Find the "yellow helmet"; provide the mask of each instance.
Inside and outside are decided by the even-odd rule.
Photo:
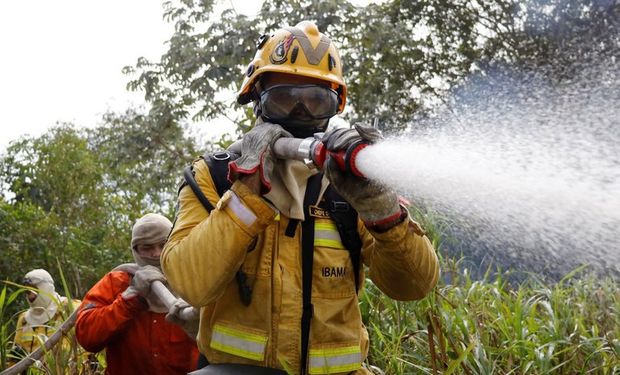
[[[277,30],[272,35],[263,35],[259,40],[258,49],[254,58],[247,68],[246,75],[237,99],[239,104],[245,104],[255,99],[254,87],[261,74],[268,72],[283,73],[310,77],[330,82],[332,88],[338,92],[339,98],[338,113],[342,112],[345,107],[347,88],[342,75],[342,65],[338,51],[333,42],[326,36],[320,32],[314,23],[307,21],[302,21],[294,27],[287,27]]]

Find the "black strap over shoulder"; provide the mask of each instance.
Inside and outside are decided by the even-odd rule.
[[[211,177],[214,182],[217,192],[220,197],[230,188],[231,184],[228,180],[228,163],[240,156],[238,154],[228,151],[220,151],[213,153],[204,155],[203,158],[209,169]],[[209,213],[215,208],[201,190],[195,179],[193,168],[191,165],[184,169],[184,176],[185,184],[189,185],[194,193],[208,213]],[[235,278],[237,282],[239,291],[240,298],[243,304],[247,306],[251,304],[252,290],[249,284],[247,274],[240,269],[236,273]]]
[[[183,173],[185,182],[192,190],[201,203],[209,214],[214,208],[214,207],[207,198],[202,191],[196,182],[192,164],[185,168]]]
[[[355,280],[356,293],[359,291],[360,283],[360,269],[362,241],[357,230],[358,214],[338,193],[330,184],[324,194],[324,199],[322,204],[322,208],[328,211],[330,216],[336,225],[344,246],[349,252],[352,263]]]
[[[217,191],[220,198],[232,186],[228,178],[228,163],[238,158],[240,155],[230,151],[226,150],[224,151],[219,151],[204,155],[203,158],[209,169]]]
[[[313,314],[313,307],[311,299],[313,268],[314,242],[314,226],[315,222],[314,217],[310,215],[310,206],[316,204],[320,193],[321,188],[322,172],[309,178],[307,184],[303,205],[305,218],[302,224],[302,288],[302,302],[303,300],[301,323],[301,356],[300,360],[301,368],[301,374],[305,375],[307,371],[308,348],[309,344],[310,326]]]
[[[233,160],[237,159],[239,155],[229,151],[219,151],[209,154],[205,154],[202,158],[208,167],[216,188],[217,193],[221,197],[230,188],[231,184],[228,180],[228,163]],[[195,173],[192,164],[184,169],[184,183],[181,188],[186,184],[189,185],[196,196],[209,214],[214,209],[213,205],[204,194],[198,185],[195,179]]]

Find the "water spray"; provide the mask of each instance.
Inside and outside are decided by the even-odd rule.
[[[302,139],[296,138],[281,138],[276,141],[273,146],[273,151],[276,156],[281,159],[289,159],[302,161],[308,164],[313,165],[320,169],[323,169],[328,156],[335,160],[340,169],[348,172],[360,177],[366,177],[364,173],[359,169],[357,161],[360,151],[364,150],[369,144],[368,142],[361,140],[353,143],[345,150],[337,152],[330,152],[321,141],[323,133],[316,133],[314,137],[310,137]]]
[[[414,206],[437,217],[447,238],[444,250],[470,256],[474,264],[498,264],[516,269],[560,276],[582,264],[588,264],[593,269],[620,277],[620,183],[620,128],[617,121],[617,109],[620,102],[620,71],[616,65],[593,67],[571,81],[558,83],[539,76],[510,71],[500,71],[471,82],[456,92],[445,107],[438,108],[432,116],[418,119],[406,133],[372,144],[360,143],[338,153],[330,153],[322,142],[320,134],[304,139],[282,138],[274,144],[273,151],[278,158],[299,160],[322,169],[328,157],[336,161],[341,169],[380,183],[412,202]]]

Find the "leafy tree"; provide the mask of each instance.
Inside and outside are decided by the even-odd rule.
[[[163,124],[149,114],[145,114],[133,109],[129,109],[123,113],[109,113],[105,114],[101,125],[89,133],[89,142],[103,168],[103,180],[105,185],[119,202],[123,204],[131,214],[129,218],[131,222],[137,219],[136,215],[145,210],[160,212],[171,217],[174,213],[173,203],[176,196],[176,190],[183,168],[190,163],[196,154],[196,140],[184,135],[183,128],[174,122]]]
[[[119,240],[127,239],[127,235],[109,230],[116,227],[104,210],[118,210],[122,207],[111,204],[102,181],[102,167],[95,155],[88,147],[87,140],[83,133],[66,124],[54,128],[39,138],[25,138],[10,145],[0,163],[2,172],[0,177],[14,198],[2,204],[0,213],[5,219],[0,227],[2,247],[11,254],[2,265],[3,274],[17,281],[32,268],[43,267],[57,276],[57,259],[70,278],[76,296],[83,292],[84,283],[89,284],[100,276],[101,267],[109,265],[110,261],[119,258],[120,252],[114,254],[114,249],[121,250]]]
[[[16,196],[16,202],[29,201],[60,217],[63,223],[74,222],[84,219],[84,210],[91,206],[101,206],[100,194],[90,194],[99,190],[101,185],[99,167],[83,136],[71,126],[65,124],[52,129],[41,137],[36,139],[26,138],[9,146],[8,153],[2,164],[5,182]]]
[[[617,61],[620,51],[620,3],[616,1],[602,0],[539,0],[532,6],[521,6],[520,15],[524,26],[511,35],[512,43],[515,47],[515,61],[521,69],[533,69],[542,70],[558,79],[569,79],[591,65],[607,64],[617,66]]]
[[[183,129],[175,125],[164,126],[150,115],[130,109],[123,113],[109,113],[104,116],[102,125],[90,130],[78,130],[70,124],[60,124],[38,138],[24,138],[11,144],[0,161],[0,184],[2,188],[0,206],[0,246],[7,255],[0,264],[1,273],[11,280],[18,280],[31,268],[42,267],[56,275],[58,259],[76,295],[80,295],[105,273],[122,261],[132,261],[128,248],[131,224],[145,212],[158,212],[173,218],[176,191],[183,167],[191,161],[196,149],[195,140],[184,135]]]
[[[36,268],[45,268],[51,271],[56,270],[53,250],[53,246],[59,242],[59,233],[56,229],[56,225],[53,218],[47,215],[43,209],[36,205],[25,202],[17,202],[13,204],[3,201],[0,205],[0,247],[2,254],[0,261],[0,271],[5,278],[15,281],[20,281],[28,270]]]
[[[481,58],[492,59],[503,54],[506,48],[496,37],[513,29],[512,17],[516,10],[515,1],[502,0],[450,1],[431,0],[416,2],[395,0],[358,8],[347,1],[289,0],[265,0],[257,16],[250,18],[230,8],[216,15],[213,1],[165,1],[165,18],[175,24],[175,31],[168,42],[170,47],[157,63],[140,58],[134,67],[126,67],[125,72],[134,78],[129,84],[129,89],[145,91],[145,98],[152,104],[155,117],[170,116],[177,121],[192,119],[198,121],[226,117],[236,124],[240,133],[247,130],[254,120],[250,108],[240,108],[235,101],[235,92],[239,89],[245,68],[255,51],[255,42],[261,34],[272,32],[280,26],[296,23],[305,19],[312,20],[340,45],[349,91],[350,110],[346,116],[350,120],[379,118],[386,127],[402,129],[420,107],[433,105],[449,87],[476,67],[475,62]]]

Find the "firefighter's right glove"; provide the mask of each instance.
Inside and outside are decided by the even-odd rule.
[[[326,176],[337,191],[357,212],[368,228],[380,231],[386,230],[403,221],[407,216],[406,210],[400,206],[397,195],[390,189],[378,183],[341,170],[334,159],[328,158],[325,170]],[[331,130],[323,136],[322,141],[328,151],[333,152],[346,151],[352,144],[361,141],[371,144],[383,139],[379,131],[369,126],[355,125],[355,129],[347,129],[339,128]]]
[[[187,334],[187,335],[195,340],[198,333],[199,325],[199,315],[200,309],[194,308],[185,301],[179,298],[170,308],[165,318],[169,322],[180,326]],[[185,318],[181,316],[180,312],[187,308],[191,308],[192,315]]]
[[[261,187],[261,193],[266,195],[271,189],[271,182],[270,178],[273,170],[274,160],[274,156],[271,147],[276,140],[282,137],[293,137],[290,133],[284,130],[280,125],[265,122],[258,124],[243,137],[241,145],[241,156],[237,159],[229,164],[229,176],[232,182],[243,176],[249,176],[258,173],[260,177]]]
[[[139,296],[144,298],[148,298],[151,292],[151,283],[157,280],[165,283],[166,279],[161,270],[153,265],[147,265],[140,268],[135,272],[130,285],[121,295],[126,300]]]

